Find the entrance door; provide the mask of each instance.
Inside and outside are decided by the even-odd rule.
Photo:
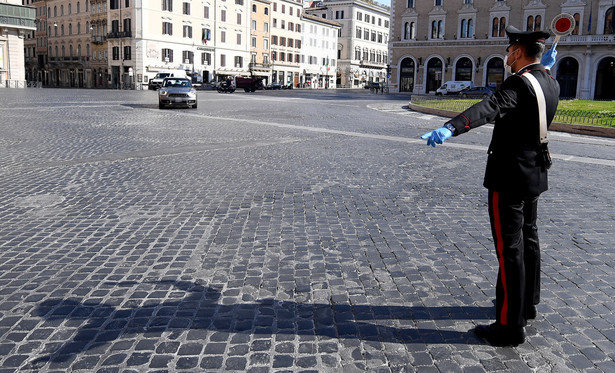
[[[611,57],[605,58],[599,63],[598,68],[596,75],[596,80],[595,95],[594,100],[615,100],[615,58]]]
[[[427,69],[426,94],[432,91],[434,92],[441,86],[442,82],[442,61],[437,58],[431,58],[427,65]]]
[[[569,57],[565,57],[559,64],[557,72],[557,80],[560,86],[560,91],[559,98],[575,98],[576,96],[577,89],[578,71],[579,67],[578,63],[576,59]]]
[[[503,60],[500,58],[494,58],[488,61],[487,68],[487,86],[496,89],[501,85],[504,79],[504,71]]]
[[[455,80],[462,81],[472,81],[472,61],[468,58],[465,57],[458,60],[456,64],[455,71]]]
[[[400,65],[400,92],[413,92],[414,88],[414,84],[415,66],[414,61],[410,58],[405,58]]]

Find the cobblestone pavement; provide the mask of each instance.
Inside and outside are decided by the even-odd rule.
[[[615,255],[615,140],[551,133],[555,163],[550,175],[551,189],[540,198],[539,217],[543,263],[543,293],[537,319],[528,326],[528,342],[516,348],[492,348],[470,332],[476,324],[492,322],[496,268],[482,180],[491,128],[484,126],[433,150],[417,136],[444,123],[442,118],[406,111],[407,97],[344,91],[274,91],[223,95],[200,91],[198,110],[158,110],[155,92],[60,90],[0,90],[0,372],[158,372],[231,371],[268,372],[502,372],[615,372],[615,294],[613,270]]]

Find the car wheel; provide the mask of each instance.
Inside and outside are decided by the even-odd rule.
[[[197,109],[197,103],[196,102],[192,105],[192,109]]]
[[[164,109],[165,107],[163,103],[159,102],[159,109]]]

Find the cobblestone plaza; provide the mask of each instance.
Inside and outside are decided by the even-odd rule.
[[[615,209],[615,140],[550,132],[554,165],[550,173],[550,190],[542,196],[539,206],[543,292],[537,318],[528,325],[528,341],[516,348],[493,348],[473,335],[473,327],[493,320],[497,266],[487,214],[487,192],[481,185],[492,127],[486,125],[433,150],[418,136],[444,123],[444,119],[407,110],[408,95],[372,95],[363,91],[268,91],[228,94],[200,90],[198,110],[158,110],[156,92],[43,89],[0,91],[0,372],[206,372],[229,371],[268,372],[615,372]]]

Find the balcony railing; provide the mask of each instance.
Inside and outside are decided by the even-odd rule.
[[[121,38],[132,37],[132,32],[130,31],[124,31],[120,32],[111,32],[107,34],[107,38],[111,39],[112,38]]]
[[[104,36],[93,36],[92,39],[92,43],[97,45],[101,45],[102,44],[106,41],[107,38]]]

